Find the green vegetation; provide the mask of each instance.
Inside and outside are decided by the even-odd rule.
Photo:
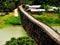
[[[50,7],[50,5],[42,4],[41,8],[42,8],[46,10],[47,13],[48,11],[48,10]]]
[[[5,20],[5,24],[9,24],[16,25],[20,25],[21,23],[20,19],[18,17],[8,16],[9,17],[3,20]]]
[[[4,45],[34,45],[35,42],[32,38],[28,37],[22,37],[18,38],[17,39],[15,38],[11,38],[11,40],[6,42],[6,44]]]
[[[41,4],[51,5],[56,6],[60,6],[60,0],[33,0],[33,4],[40,4],[43,5]]]
[[[60,0],[0,0],[0,12],[3,12],[8,15],[3,16],[0,16],[0,28],[1,28],[13,25],[13,26],[18,25],[22,24],[21,23],[21,21],[20,16],[16,17],[13,17],[15,16],[8,14],[11,12],[20,5],[23,4],[23,5],[27,4],[34,5],[42,5],[42,7],[40,7],[46,9],[46,12],[48,12],[47,14],[41,14],[41,12],[38,12],[38,15],[33,15],[36,19],[45,23],[49,25],[60,25],[60,10],[57,10],[55,14],[52,14],[51,12],[51,15],[48,11],[49,6],[55,6],[60,7]],[[34,45],[35,41],[34,43],[34,40],[29,37],[23,37],[19,38],[15,39],[17,38],[13,38],[9,41],[7,41],[5,45]],[[29,7],[24,7],[27,8]],[[54,3],[54,4],[53,5],[53,3]],[[57,14],[56,15],[56,13],[57,13]],[[18,13],[18,15],[19,15],[19,14]]]
[[[57,12],[55,13],[57,13],[59,18],[60,18],[60,9],[59,9],[55,11]]]
[[[0,11],[8,12],[12,11],[20,5],[23,4],[32,4],[32,0],[0,0]],[[24,2],[23,3],[23,1],[24,1]]]
[[[0,28],[12,25],[20,25],[21,23],[21,21],[20,16],[16,17],[13,16],[13,15],[7,14],[9,15],[1,16],[0,17]]]
[[[56,25],[60,25],[60,17],[59,19],[58,14],[51,14],[47,13],[47,14],[38,15],[34,15],[34,17],[38,20],[43,22],[49,25],[53,25],[51,26]]]
[[[36,4],[40,5],[44,5],[42,4],[46,5],[55,6],[60,6],[60,0],[0,0],[0,11],[4,11],[3,10],[6,12],[12,11],[20,5],[23,4],[30,4],[31,5],[35,4],[38,5]],[[54,3],[54,4],[53,5],[53,3]]]

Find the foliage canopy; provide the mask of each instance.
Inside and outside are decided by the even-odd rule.
[[[17,39],[15,38],[11,38],[11,40],[6,42],[6,44],[4,45],[34,45],[34,40],[29,37],[22,37],[18,38]]]
[[[37,6],[37,4],[41,5],[44,4],[49,5],[60,6],[60,0],[0,0],[0,11],[2,9],[6,11],[11,11],[17,7],[21,4],[31,4],[29,5],[34,4],[32,5],[36,4]],[[54,3],[54,4],[53,5],[53,3]]]

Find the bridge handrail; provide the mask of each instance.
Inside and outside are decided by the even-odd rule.
[[[54,40],[59,44],[60,44],[60,35],[57,33],[51,28],[45,24],[37,20],[30,15],[25,11],[24,10],[23,6],[21,6],[23,5],[19,6],[20,11],[24,13],[26,17],[27,16],[30,20],[31,21],[43,29],[44,29],[44,33],[45,32]]]

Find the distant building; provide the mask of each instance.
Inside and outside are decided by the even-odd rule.
[[[25,5],[28,6],[30,8],[40,8],[42,6],[40,5]]]
[[[29,11],[35,12],[40,10],[41,11],[39,8],[42,6],[40,5],[26,5],[26,6],[30,7],[26,10]]]
[[[53,6],[49,8],[48,11],[53,12],[56,10],[60,9],[60,7],[53,7]]]
[[[53,6],[49,8],[56,10],[60,9],[60,7],[53,7]]]
[[[54,9],[48,9],[48,11],[54,11]]]
[[[35,12],[45,12],[47,10],[39,8],[42,6],[40,5],[25,5],[29,7],[28,8],[26,11]],[[50,6],[52,7],[49,7],[48,11],[50,12],[54,12],[56,10],[60,9],[60,7],[56,7]]]
[[[45,9],[31,9],[31,12],[45,12]]]
[[[42,6],[40,5],[33,5],[29,6],[29,8],[40,8]]]
[[[29,7],[31,5],[25,5]]]

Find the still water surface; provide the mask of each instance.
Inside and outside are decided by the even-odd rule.
[[[54,27],[55,31],[56,29],[59,34],[60,32],[60,26],[52,26],[53,29]]]
[[[23,28],[21,27],[23,26],[11,26],[13,27],[9,27],[0,29],[0,45],[4,45],[6,41],[11,39],[12,37],[19,38],[17,37],[27,36],[27,35]]]

